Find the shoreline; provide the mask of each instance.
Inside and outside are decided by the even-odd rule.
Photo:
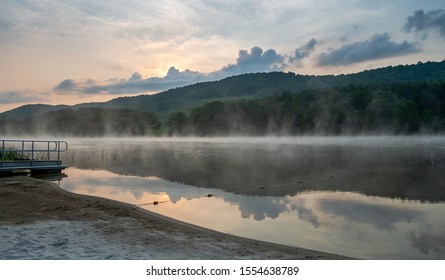
[[[351,259],[344,256],[294,247],[265,242],[231,235],[176,220],[130,204],[98,197],[76,194],[63,190],[54,183],[23,176],[5,177],[0,179],[0,234],[8,240],[0,248],[0,259],[216,259],[319,259],[328,260]]]

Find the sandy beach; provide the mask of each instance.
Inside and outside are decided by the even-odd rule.
[[[24,176],[0,178],[0,259],[158,259],[300,259],[348,259],[342,256],[253,240],[225,234],[188,224],[153,213],[136,206],[106,199],[67,192],[53,183]]]

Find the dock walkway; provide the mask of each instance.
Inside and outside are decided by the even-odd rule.
[[[60,159],[61,153],[67,151],[69,145],[64,141],[53,141],[31,140],[0,140],[0,175],[7,175],[16,172],[27,172],[31,173],[46,172],[59,172],[67,167]]]

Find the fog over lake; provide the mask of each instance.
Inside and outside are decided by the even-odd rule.
[[[341,254],[353,257],[373,259],[443,259],[445,255],[445,220],[443,216],[445,208],[445,142],[442,136],[420,137],[376,136],[372,137],[333,137],[191,138],[71,139],[69,150],[63,156],[64,163],[70,166],[65,172],[68,176],[60,182],[61,187],[73,192],[95,195],[128,202],[174,218],[227,233],[278,243]]]

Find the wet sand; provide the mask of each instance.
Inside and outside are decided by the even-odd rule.
[[[185,223],[154,213],[133,205],[97,197],[76,194],[65,191],[53,183],[24,176],[0,178],[0,233],[3,237],[0,246],[0,259],[217,259],[349,259],[343,256],[270,243],[233,236]]]

